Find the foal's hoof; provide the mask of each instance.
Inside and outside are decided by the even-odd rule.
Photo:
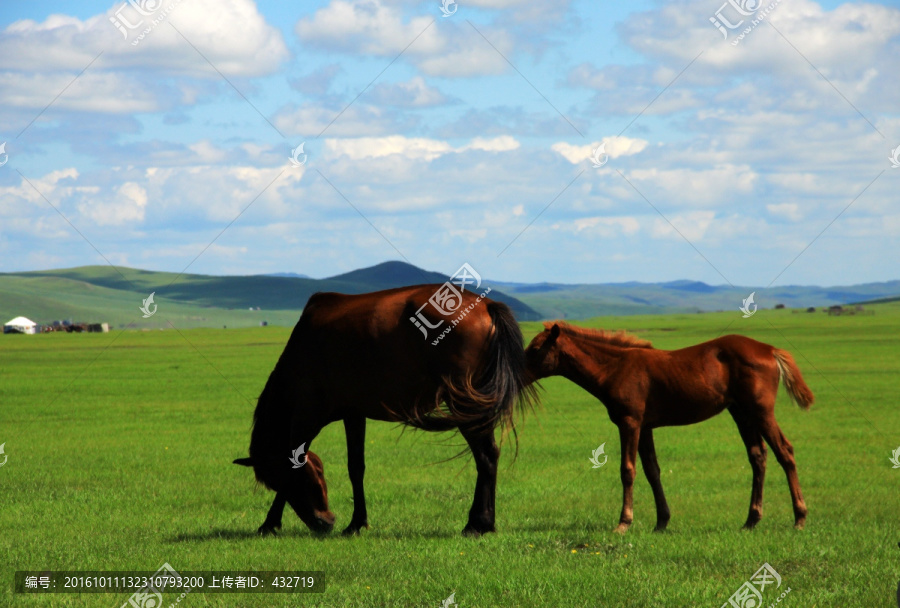
[[[614,530],[615,533],[624,535],[628,530],[631,524],[621,523]]]
[[[805,525],[805,518],[801,519],[799,519],[795,521],[794,528],[798,530],[800,530],[804,529]]]
[[[261,536],[277,536],[276,529],[280,529],[281,526],[277,526],[269,525],[265,523],[259,527],[256,533]]]

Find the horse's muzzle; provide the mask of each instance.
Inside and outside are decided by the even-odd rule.
[[[314,519],[314,524],[310,526],[313,531],[320,534],[328,534],[333,530],[336,518],[334,514],[329,512],[316,512]]]

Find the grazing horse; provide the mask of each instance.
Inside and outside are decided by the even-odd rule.
[[[277,493],[259,534],[269,534],[279,527],[286,502],[309,528],[316,532],[331,532],[336,517],[328,508],[327,488],[321,459],[306,450],[324,426],[341,419],[345,427],[354,510],[344,534],[356,534],[369,524],[363,487],[366,419],[396,422],[431,431],[459,429],[474,456],[477,473],[475,496],[463,534],[476,535],[495,531],[495,490],[499,450],[493,434],[497,425],[512,429],[514,409],[532,400],[536,391],[528,383],[522,334],[510,309],[504,304],[466,290],[459,293],[452,319],[435,310],[432,298],[444,285],[421,285],[358,295],[319,292],[310,298],[259,398],[255,413],[248,458],[237,459],[234,463],[253,467],[257,480]],[[429,337],[425,325],[441,333]]]
[[[652,488],[657,510],[656,531],[664,530],[670,518],[670,512],[663,492],[653,439],[653,428],[697,423],[717,415],[727,408],[735,421],[746,447],[753,474],[750,508],[744,528],[751,529],[761,520],[766,456],[765,440],[773,450],[786,475],[792,498],[796,529],[803,528],[807,514],[798,479],[792,446],[776,423],[774,409],[779,380],[783,382],[791,398],[805,411],[815,400],[790,353],[743,336],[728,335],[697,345],[674,351],[657,350],[648,342],[622,332],[616,333],[579,328],[560,322],[546,322],[544,331],[536,336],[526,349],[526,361],[532,381],[558,374],[577,384],[600,400],[607,407],[609,418],[618,426],[621,442],[621,477],[623,485],[623,507],[616,532],[625,533],[633,520],[633,487],[636,455],[640,454],[644,470]]]

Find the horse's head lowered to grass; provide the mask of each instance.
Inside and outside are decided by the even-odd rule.
[[[233,463],[253,467],[258,481],[282,495],[298,516],[313,532],[328,533],[332,531],[336,517],[329,509],[328,497],[323,462],[318,455],[310,451],[306,455],[306,463],[297,469],[291,468],[289,458],[285,457],[285,464],[248,458],[237,459]]]

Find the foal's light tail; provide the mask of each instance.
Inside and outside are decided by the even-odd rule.
[[[790,353],[784,350],[779,349],[775,349],[773,354],[779,371],[779,376],[792,400],[802,409],[807,410],[814,401],[814,395],[803,379],[799,369]]]

